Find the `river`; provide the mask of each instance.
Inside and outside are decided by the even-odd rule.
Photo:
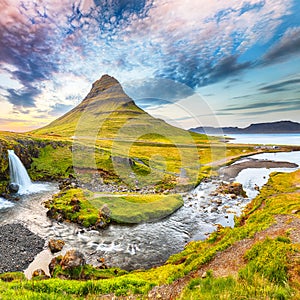
[[[128,226],[114,224],[110,225],[108,229],[100,231],[81,229],[71,223],[59,223],[46,217],[46,210],[42,204],[43,201],[48,199],[58,190],[56,184],[49,184],[46,191],[20,196],[20,200],[13,205],[8,201],[1,199],[0,225],[19,222],[35,233],[42,237],[47,241],[52,238],[61,238],[67,243],[62,252],[72,248],[76,248],[83,252],[88,262],[97,265],[97,258],[104,257],[107,264],[111,266],[117,266],[128,270],[146,268],[160,265],[166,261],[169,256],[182,250],[187,243],[192,240],[203,240],[216,229],[217,224],[224,226],[234,226],[234,215],[239,215],[247,203],[256,195],[255,184],[260,186],[266,182],[269,174],[274,169],[245,169],[238,174],[236,181],[241,182],[248,193],[248,198],[237,197],[235,200],[228,196],[212,194],[220,183],[217,179],[203,182],[192,191],[184,195],[184,206],[168,217],[159,221]],[[288,152],[290,153],[262,154],[252,156],[252,158],[295,162],[300,166],[300,152]],[[28,278],[33,270],[42,265],[46,268],[52,256],[45,244],[45,249],[33,263],[27,271]],[[283,169],[283,171],[292,171],[295,169]]]

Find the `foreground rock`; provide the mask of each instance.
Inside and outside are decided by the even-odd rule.
[[[6,225],[0,226],[0,234],[1,238],[0,247],[0,273],[16,271],[22,271],[27,268],[37,254],[42,251],[45,243],[43,239],[36,235],[20,224],[8,224]]]
[[[83,280],[93,280],[106,279],[114,277],[117,275],[122,275],[127,274],[127,271],[117,268],[108,268],[103,257],[97,259],[99,266],[94,266],[87,264],[84,256],[79,250],[73,249],[66,252],[64,256],[60,255],[52,259],[49,265],[50,274],[52,278],[68,279]],[[45,276],[37,270],[36,272],[37,276]]]
[[[64,272],[57,277],[64,278],[64,279],[71,278],[82,279],[80,275],[78,273],[74,278],[73,274],[74,275],[72,271],[74,271],[80,267],[82,267],[86,264],[85,259],[83,254],[77,250],[68,250],[64,256],[59,255],[61,256],[54,257],[51,261],[49,265],[49,270],[52,277],[55,275],[55,270],[58,270],[60,273],[59,268],[63,271],[69,271],[69,273]]]
[[[62,270],[68,270],[72,269],[85,265],[85,260],[83,254],[77,250],[68,250],[62,259],[60,263]]]
[[[62,249],[65,244],[66,243],[62,240],[58,240],[52,239],[50,240],[49,240],[48,244],[49,250],[50,248],[51,253],[56,253],[62,250]]]

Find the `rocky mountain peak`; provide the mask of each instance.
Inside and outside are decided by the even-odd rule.
[[[119,82],[113,77],[107,74],[105,74],[98,80],[93,83],[92,88],[88,95],[87,94],[86,99],[88,98],[92,98],[105,91],[106,90],[110,89],[111,87],[115,87],[117,86],[122,89],[122,88]]]

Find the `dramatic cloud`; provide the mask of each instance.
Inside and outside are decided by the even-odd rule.
[[[291,85],[294,88],[297,83],[299,87],[300,82],[300,78],[294,78],[296,79],[291,79],[283,81],[278,83],[265,86],[259,89],[259,90],[264,92],[267,93],[283,92],[289,90],[290,90]]]
[[[9,94],[8,100],[17,107],[20,106],[34,106],[34,98],[41,93],[34,84],[50,78],[57,69],[57,65],[54,56],[55,42],[53,38],[54,27],[51,21],[49,23],[45,10],[40,10],[37,5],[31,4],[24,2],[22,6],[18,1],[0,1],[0,8],[2,16],[0,22],[0,63],[5,63],[14,66],[15,70],[11,72],[12,78],[18,81],[23,87],[19,90],[8,90]]]
[[[264,108],[264,112],[269,107],[282,107],[278,110],[285,108],[290,107],[290,109],[295,109],[295,108],[299,109],[300,101],[300,99],[296,98],[297,99],[289,99],[282,101],[282,100],[263,102],[258,102],[250,104],[237,106],[234,106],[223,109],[220,111],[235,111],[250,110],[254,110]]]
[[[290,58],[290,56],[295,55],[300,55],[300,27],[297,27],[293,28],[289,28],[285,33],[279,42],[277,43],[266,53],[265,57],[264,57],[267,63],[273,63],[276,61],[282,61],[283,59]]]
[[[16,106],[27,107],[34,107],[35,105],[34,100],[32,99],[36,98],[34,97],[40,94],[40,91],[37,89],[29,85],[29,86],[24,89],[16,91],[17,90],[12,89],[8,89],[7,91],[9,94],[9,98],[8,98],[10,103]]]
[[[192,87],[203,86],[222,80],[226,76],[235,75],[250,66],[243,56],[255,43],[267,43],[273,36],[276,29],[282,22],[281,17],[289,11],[291,1],[215,1],[184,1],[176,1],[162,1],[149,12],[149,17],[140,22],[135,28],[131,27],[129,38],[135,38],[143,33],[142,37],[145,44],[152,49],[153,56],[160,68],[154,72],[156,76],[172,79],[186,84]]]
[[[190,96],[201,88],[227,81],[227,90],[232,90],[233,81],[255,68],[265,68],[280,62],[288,62],[299,54],[300,38],[300,21],[297,21],[299,3],[295,0],[234,0],[230,1],[210,0],[159,0],[0,0],[0,64],[1,94],[15,111],[22,113],[27,107],[36,112],[43,107],[50,117],[76,105],[86,94],[85,88],[105,73],[115,76],[122,84],[137,81],[143,78],[156,78],[151,82],[144,80],[140,81],[140,86],[127,86],[126,91],[144,107],[155,107]],[[268,80],[260,79],[267,84],[258,92],[287,91],[291,85],[267,87]],[[81,80],[76,81],[76,86],[85,85],[82,89],[76,88],[76,98],[66,91],[74,77]],[[160,83],[161,78],[179,82],[192,89],[178,88]],[[288,16],[293,16],[294,22],[289,26]],[[216,92],[212,90],[205,94],[213,94],[217,97]],[[235,85],[246,85],[241,80]]]
[[[195,94],[195,91],[189,87],[183,84],[167,79],[160,79],[154,78],[150,79],[148,78],[144,80],[139,80],[127,82],[124,83],[124,89],[127,94],[134,99],[139,106],[143,108],[155,107],[158,106],[172,103],[182,99],[186,98]]]

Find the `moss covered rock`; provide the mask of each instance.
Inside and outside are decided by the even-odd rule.
[[[72,189],[64,190],[57,194],[53,196],[52,200],[46,201],[46,206],[48,209],[47,216],[61,222],[67,220],[65,221],[70,221],[91,229],[101,229],[106,227],[110,222],[110,217],[107,209],[102,210],[95,207],[90,203],[88,199],[90,192],[82,190],[83,189]]]
[[[49,240],[48,244],[49,250],[50,248],[51,253],[55,253],[61,251],[63,247],[65,244],[66,243],[62,240],[58,240],[52,239],[50,240]]]
[[[242,184],[235,182],[231,183],[224,183],[219,186],[216,192],[219,193],[224,194],[228,194],[245,197],[245,198],[247,197],[246,193],[243,188]]]

